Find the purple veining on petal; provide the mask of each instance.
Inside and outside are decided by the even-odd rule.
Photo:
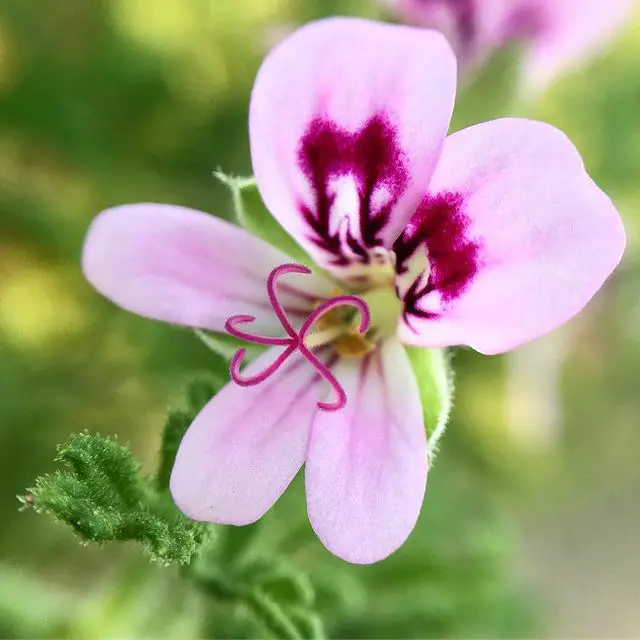
[[[276,286],[279,277],[288,273],[311,274],[310,270],[303,265],[287,263],[274,268],[269,275],[267,281],[267,292],[272,306],[282,325],[289,337],[280,338],[254,335],[238,329],[238,325],[254,322],[256,317],[249,315],[236,315],[226,319],[225,328],[230,335],[248,342],[265,346],[282,346],[286,347],[270,365],[261,372],[251,377],[246,377],[241,374],[240,370],[246,351],[245,347],[240,349],[234,354],[230,364],[230,374],[233,381],[240,386],[254,386],[263,382],[278,370],[297,349],[315,368],[321,377],[330,384],[336,395],[334,402],[318,401],[318,407],[327,411],[335,411],[344,407],[347,400],[344,390],[327,365],[323,364],[313,352],[303,343],[314,325],[325,313],[339,306],[353,306],[360,314],[359,332],[363,334],[368,330],[370,322],[370,312],[368,306],[361,298],[351,295],[340,295],[325,301],[308,315],[299,332],[291,325],[277,296]]]
[[[384,114],[377,114],[369,119],[359,131],[349,132],[327,118],[319,117],[312,120],[301,140],[298,152],[298,162],[307,178],[313,194],[313,201],[310,206],[300,202],[301,212],[312,231],[310,238],[316,245],[333,255],[333,265],[344,266],[353,261],[353,256],[357,256],[363,263],[369,260],[368,249],[382,245],[380,234],[387,223],[393,208],[406,189],[408,178],[404,153],[398,143],[395,128]],[[352,228],[347,229],[343,239],[336,223],[331,224],[332,209],[336,201],[336,194],[331,192],[331,183],[342,176],[353,177],[358,191],[359,201],[358,219],[360,231],[359,237],[355,235]],[[375,211],[374,194],[377,188],[384,188],[388,193],[388,198]],[[355,212],[345,211],[344,215],[353,216]]]
[[[280,382],[276,379],[269,379],[261,387],[260,392],[252,397],[252,401],[246,404],[238,415],[237,420],[239,422],[247,417],[254,407],[256,403],[262,401],[264,397],[273,392],[275,386]],[[292,396],[289,403],[281,409],[280,415],[274,420],[274,424],[279,424],[289,413],[295,406],[301,395],[305,395],[314,384],[320,381],[322,377],[320,373],[315,373],[310,382],[301,388],[296,394]],[[322,347],[317,351],[317,355],[325,360],[324,366],[329,370],[333,368],[339,359],[336,353],[329,353],[327,347]],[[294,374],[302,367],[305,361],[304,359],[294,360],[283,366],[282,375],[286,376]],[[231,435],[235,423],[231,423],[229,427],[229,435]]]
[[[466,288],[477,272],[479,265],[480,245],[467,237],[469,222],[464,210],[464,195],[457,193],[446,192],[435,195],[426,195],[403,233],[393,245],[397,260],[395,269],[399,275],[407,272],[409,259],[417,251],[426,250],[430,268],[429,275],[425,282],[420,276],[416,278],[404,295],[404,316],[413,315],[425,318],[437,317],[437,313],[425,311],[419,307],[419,302],[422,297],[434,291],[440,294],[441,301],[445,304],[459,296]]]

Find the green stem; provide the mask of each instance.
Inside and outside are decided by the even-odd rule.
[[[280,606],[267,596],[256,589],[250,589],[227,582],[219,576],[211,575],[204,576],[190,572],[190,578],[201,591],[222,602],[234,602],[245,606],[257,620],[261,622],[274,638],[285,640],[301,640],[302,636],[294,624]]]
[[[267,596],[257,590],[253,590],[245,595],[244,602],[252,612],[274,636],[276,638],[297,640],[302,638],[295,625],[279,606]]]

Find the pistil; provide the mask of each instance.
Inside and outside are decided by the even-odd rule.
[[[340,295],[324,301],[315,308],[306,319],[299,331],[296,331],[289,321],[285,311],[277,297],[276,285],[279,277],[287,273],[312,274],[306,266],[295,264],[283,264],[273,270],[267,279],[267,294],[276,314],[288,336],[279,338],[255,335],[239,329],[238,325],[248,324],[255,321],[255,317],[248,315],[238,315],[230,317],[225,324],[225,328],[230,335],[248,342],[268,346],[284,346],[285,348],[265,370],[248,378],[239,372],[247,350],[242,348],[237,351],[231,361],[230,374],[233,380],[241,386],[254,386],[262,382],[275,373],[288,358],[297,350],[316,368],[318,372],[332,387],[336,396],[333,402],[318,402],[319,409],[334,411],[345,406],[347,398],[343,388],[327,366],[326,367],[311,350],[333,342],[338,343],[345,330],[345,325],[330,320],[320,331],[312,331],[313,327],[325,318],[343,318],[342,308],[346,306],[354,308],[361,315],[358,329],[351,325],[346,328],[350,331],[355,331],[361,337],[369,330],[370,316],[368,305],[360,298],[353,295]]]

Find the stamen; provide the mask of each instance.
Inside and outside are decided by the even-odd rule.
[[[368,306],[361,298],[353,295],[340,295],[326,301],[321,304],[308,316],[299,332],[299,337],[303,340],[312,327],[323,315],[336,307],[346,305],[355,307],[360,313],[360,324],[358,331],[364,334],[368,330],[370,322],[370,314]]]
[[[305,344],[305,338],[318,319],[330,310],[343,305],[354,306],[360,313],[360,325],[358,329],[361,334],[367,333],[370,323],[370,313],[367,304],[361,299],[352,295],[343,295],[324,302],[316,308],[306,320],[299,333],[299,350],[316,368],[322,376],[333,388],[337,397],[333,403],[317,402],[320,408],[327,411],[336,411],[344,407],[347,401],[346,394],[338,381],[327,366],[321,363]]]
[[[305,344],[308,348],[317,348],[329,344],[342,335],[345,331],[341,328],[336,326],[321,330],[316,330],[306,337]]]
[[[271,337],[254,335],[238,329],[237,325],[253,323],[257,318],[250,315],[236,315],[229,318],[225,324],[226,331],[233,336],[251,343],[268,346],[285,346],[284,351],[262,372],[250,377],[245,377],[239,372],[247,350],[242,348],[235,353],[230,364],[230,374],[233,381],[241,386],[253,386],[262,382],[278,370],[294,351],[298,350],[316,369],[321,376],[332,386],[336,397],[333,402],[318,401],[318,407],[327,411],[335,411],[344,407],[347,400],[346,393],[328,367],[320,361],[310,349],[325,344],[333,330],[324,331],[309,335],[315,323],[324,315],[337,307],[345,305],[354,307],[360,314],[359,332],[364,335],[370,326],[370,313],[367,303],[357,296],[349,295],[341,295],[325,301],[310,313],[298,333],[287,319],[286,313],[277,296],[276,285],[279,277],[288,273],[311,274],[311,270],[300,264],[287,263],[279,266],[272,270],[267,280],[267,292],[273,309],[289,337]],[[324,341],[316,343],[317,337],[322,336]]]

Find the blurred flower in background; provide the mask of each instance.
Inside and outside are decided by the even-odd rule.
[[[517,46],[522,48],[521,84],[527,92],[539,93],[563,72],[576,67],[605,48],[625,25],[637,0],[484,0],[378,0],[399,18],[407,23],[437,29],[445,34],[457,53],[462,71],[467,76],[484,63],[502,47]]]

